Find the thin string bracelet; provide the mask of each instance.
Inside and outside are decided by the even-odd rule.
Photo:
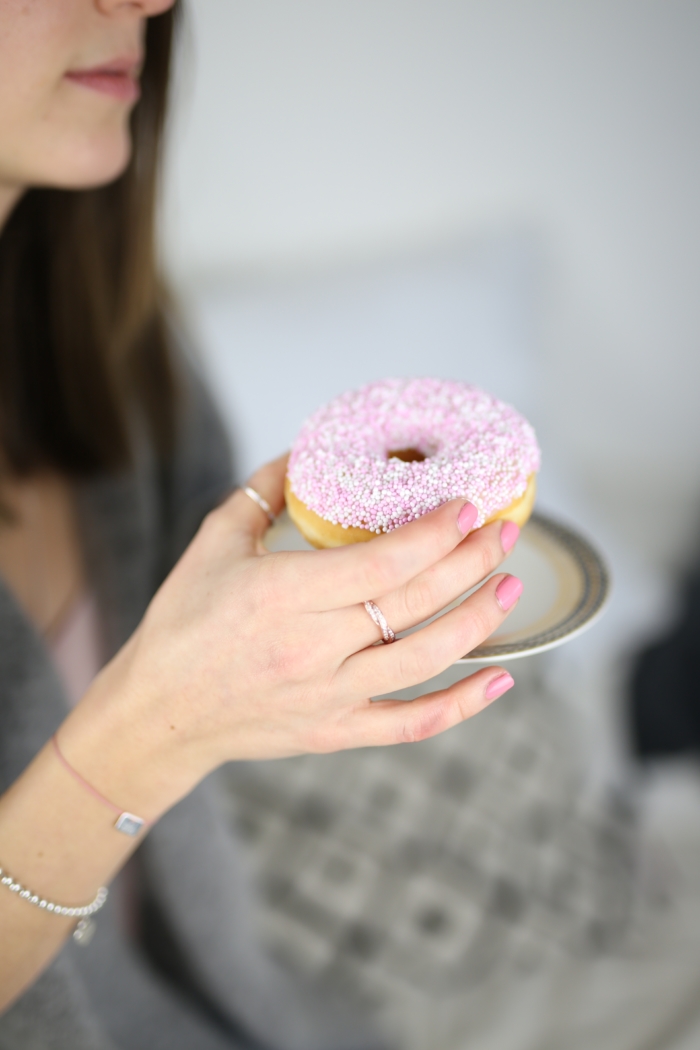
[[[137,836],[144,827],[148,827],[149,823],[142,818],[132,813],[122,810],[104,796],[77,772],[68,762],[60,750],[56,733],[50,738],[57,758],[67,772],[86,790],[95,798],[118,815],[113,827],[122,833],[132,837]]]

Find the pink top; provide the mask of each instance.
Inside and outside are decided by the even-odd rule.
[[[540,468],[540,453],[533,428],[514,408],[468,383],[427,378],[413,379],[386,379],[342,395],[320,408],[304,423],[290,455],[288,474],[293,493],[310,509],[332,523],[385,533],[414,519],[455,497],[466,497],[478,507],[477,526],[524,494],[529,476]],[[414,448],[427,457],[422,461],[407,462],[388,456],[389,451]]]
[[[46,640],[71,708],[76,705],[104,664],[99,612],[94,595],[88,591],[82,594],[63,619],[58,630]],[[117,898],[117,913],[123,929],[128,936],[136,938],[139,928],[138,892],[134,870],[128,863],[118,877],[123,888]],[[78,780],[87,791],[115,812],[121,813],[121,808],[100,793],[65,761],[54,735],[52,746],[57,759],[71,776]]]
[[[47,641],[55,665],[63,684],[71,707],[77,704],[103,665],[99,615],[95,598],[90,592],[85,592],[72,606],[57,630]]]

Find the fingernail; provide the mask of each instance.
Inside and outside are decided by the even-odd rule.
[[[502,695],[515,685],[514,680],[510,674],[506,672],[499,675],[490,681],[485,690],[485,698],[490,701]]]
[[[513,606],[520,596],[523,590],[523,585],[520,579],[511,575],[507,575],[498,585],[495,593],[498,601],[504,611],[508,610]]]
[[[460,532],[465,536],[471,530],[478,516],[478,509],[472,502],[466,502],[461,509],[458,515],[457,524]]]
[[[501,527],[500,538],[501,543],[504,553],[508,553],[516,543],[520,533],[520,528],[515,522],[506,520]]]

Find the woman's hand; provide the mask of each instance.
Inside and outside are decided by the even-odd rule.
[[[135,636],[98,681],[92,703],[102,702],[116,734],[129,724],[131,735],[149,741],[149,765],[168,784],[168,764],[178,770],[176,796],[224,760],[265,758],[420,740],[438,733],[475,714],[513,682],[501,668],[484,669],[448,688],[413,701],[371,701],[371,697],[415,685],[437,674],[479,644],[501,624],[508,612],[496,594],[504,576],[493,576],[457,608],[392,645],[375,645],[381,634],[362,604],[367,599],[375,600],[395,632],[419,624],[487,576],[504,559],[500,521],[464,537],[476,514],[464,500],[454,500],[416,521],[368,543],[324,551],[267,553],[261,542],[268,523],[264,512],[239,490],[205,520],[196,537],[157,594]],[[278,513],[282,508],[286,458],[263,467],[250,481]],[[74,754],[83,776],[100,778],[99,763],[86,763],[66,724],[61,732],[63,749]],[[514,601],[520,590],[511,576],[507,590]]]
[[[471,505],[456,499],[411,524],[367,543],[329,551],[267,554],[261,544],[267,515],[240,490],[207,518],[193,542],[156,595],[136,633],[104,670],[58,731],[62,752],[72,766],[114,804],[152,821],[226,759],[262,758],[425,739],[478,712],[513,682],[499,667],[483,670],[447,689],[410,702],[371,702],[371,697],[425,681],[481,642],[500,624],[519,593],[519,581],[502,575],[491,578],[457,608],[392,645],[375,645],[381,634],[361,603],[374,599],[396,632],[420,623],[488,575],[505,556],[501,540],[513,540],[513,526],[491,525],[463,537],[476,516]],[[36,891],[62,903],[84,903],[119,869],[137,841],[114,831],[114,813],[68,775],[48,744],[0,800],[1,863]],[[0,931],[4,940],[0,968],[0,1009],[25,988],[60,946],[75,920],[56,917],[4,893],[0,898]],[[277,512],[281,510],[285,459],[259,470],[251,482]]]

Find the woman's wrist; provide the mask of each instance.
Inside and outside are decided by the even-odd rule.
[[[0,800],[0,864],[16,883],[31,889],[32,896],[62,906],[61,910],[37,907],[5,886],[0,887],[0,924],[3,949],[0,960],[0,1011],[28,985],[59,948],[102,887],[107,885],[143,836],[129,837],[114,829],[114,814],[67,772],[49,741]],[[86,764],[91,747],[102,761],[101,778],[126,796],[132,794],[137,806],[151,805],[155,814],[156,798],[147,788],[149,778],[139,775],[124,757],[119,738],[104,732],[99,718],[87,717],[75,711],[59,730],[75,751],[73,762]],[[92,778],[102,783],[96,770]],[[160,801],[161,812],[168,803]]]
[[[103,670],[80,703],[62,725],[57,735],[62,757],[71,768],[100,795],[111,804],[113,825],[115,811],[135,814],[151,825],[168,809],[191,790],[213,766],[186,741],[182,732],[168,718],[167,703],[145,688],[134,665],[139,636],[135,636]],[[102,802],[106,819],[111,819],[108,809]]]

